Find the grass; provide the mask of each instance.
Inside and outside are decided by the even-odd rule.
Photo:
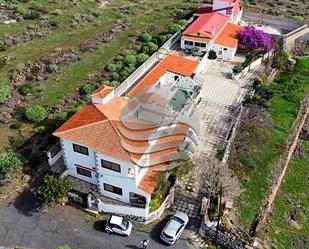
[[[306,94],[309,88],[308,80],[309,72],[309,58],[304,58],[299,60],[297,66],[291,71],[282,72],[275,80],[271,87],[274,92],[273,98],[269,101],[266,113],[272,124],[272,128],[260,128],[249,122],[242,122],[235,141],[235,146],[229,159],[229,163],[242,182],[245,192],[240,196],[238,200],[240,219],[241,224],[247,229],[257,213],[268,190],[271,176],[277,166],[280,159],[284,152],[284,149],[276,149],[276,144],[285,147],[300,106],[300,102]]]
[[[285,176],[283,183],[275,201],[271,218],[267,228],[268,232],[260,234],[264,238],[270,238],[275,248],[281,249],[290,248],[305,248],[305,241],[308,243],[309,231],[309,197],[308,178],[309,178],[308,165],[309,155],[308,152],[305,158],[294,158],[290,164]],[[299,230],[290,226],[289,221],[291,214],[293,214],[296,221],[303,227]],[[309,147],[309,141],[302,143],[301,147],[305,149]],[[295,214],[295,207],[298,210]]]

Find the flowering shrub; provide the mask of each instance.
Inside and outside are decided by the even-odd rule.
[[[259,30],[253,27],[246,27],[242,29],[241,29],[239,33],[239,42],[247,48],[256,50],[257,49],[270,49],[272,45],[272,39],[270,35],[261,30]]]

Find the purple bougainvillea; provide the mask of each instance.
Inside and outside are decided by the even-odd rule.
[[[240,44],[245,46],[246,48],[251,49],[270,49],[272,45],[272,37],[267,33],[261,30],[259,30],[253,27],[246,27],[242,29],[241,29],[239,33],[239,40]]]

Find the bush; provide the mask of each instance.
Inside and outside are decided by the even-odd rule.
[[[158,39],[159,39],[160,44],[163,45],[166,41],[172,37],[172,34],[166,34],[164,35],[160,35]]]
[[[14,11],[15,13],[23,15],[26,14],[26,10],[22,7],[16,7]]]
[[[120,75],[116,72],[115,72],[111,74],[111,76],[113,80],[117,80],[117,82],[120,78]]]
[[[215,60],[217,57],[216,52],[214,50],[210,50],[208,54],[208,59],[213,60]]]
[[[144,33],[140,35],[138,39],[140,39],[138,40],[144,43],[147,43],[152,41],[152,36],[148,33]]]
[[[56,73],[58,70],[59,69],[57,65],[55,64],[50,64],[48,67],[48,72],[52,73]]]
[[[95,86],[89,83],[86,84],[82,87],[80,91],[82,92],[80,93],[84,95],[88,95],[90,94],[95,90]]]
[[[44,120],[46,116],[46,112],[44,108],[38,105],[34,105],[26,109],[26,116],[29,121],[36,123],[40,122]]]
[[[47,131],[47,130],[45,126],[40,126],[35,128],[35,133],[37,133],[41,135],[45,134]]]
[[[289,53],[286,51],[282,49],[276,53],[273,60],[272,67],[276,68],[280,70],[284,69],[288,62],[289,57]]]
[[[173,24],[168,27],[168,32],[172,34],[176,33],[182,30],[180,29],[182,28],[181,25],[177,24]]]
[[[20,129],[22,125],[22,123],[18,120],[14,120],[14,121],[10,126],[11,129]]]
[[[44,203],[48,205],[60,202],[68,193],[71,189],[71,184],[68,179],[59,178],[52,176],[45,176],[44,179],[43,184],[38,188],[36,192],[36,196]]]
[[[106,70],[111,73],[116,72],[118,70],[118,66],[115,64],[109,64],[106,66]]]
[[[136,56],[134,55],[129,54],[125,56],[124,61],[126,65],[135,65],[137,61]]]
[[[106,79],[102,81],[101,84],[106,86],[110,86],[111,82],[108,80]]]
[[[189,22],[185,19],[182,19],[178,21],[178,24],[182,26],[186,26],[188,23]]]
[[[3,41],[0,41],[0,51],[5,51],[6,49],[6,47]]]
[[[11,89],[10,86],[6,85],[1,85],[0,83],[0,104],[4,103],[8,97],[9,97],[11,93]]]
[[[241,72],[243,68],[241,64],[237,64],[235,65],[234,65],[233,69],[233,73],[237,74],[241,73]]]
[[[40,3],[36,2],[33,2],[31,3],[29,8],[32,9],[40,11],[43,7]]]
[[[155,43],[151,42],[149,42],[147,43],[142,46],[142,51],[140,52],[147,54],[151,54],[157,50],[158,48],[158,47]]]
[[[136,56],[136,60],[137,64],[141,64],[145,62],[149,57],[148,55],[144,53],[141,53]]]
[[[24,96],[28,95],[29,94],[33,91],[33,88],[31,84],[27,83],[18,87],[18,90],[20,93],[21,94]]]
[[[6,64],[6,59],[4,57],[0,57],[0,69],[3,68]]]
[[[21,169],[24,164],[24,163],[20,155],[17,154],[12,152],[8,152],[0,154],[0,175],[3,175],[1,176],[6,177],[12,173],[20,169]]]

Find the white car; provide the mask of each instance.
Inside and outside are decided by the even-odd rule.
[[[176,212],[170,219],[165,226],[161,233],[160,237],[165,243],[170,244],[170,245],[175,243],[176,241],[180,236],[184,230],[189,220],[188,216],[185,213],[181,212]]]
[[[108,233],[113,233],[121,235],[126,237],[130,235],[132,229],[132,225],[130,221],[122,217],[112,215],[109,219],[106,224],[105,231]]]

